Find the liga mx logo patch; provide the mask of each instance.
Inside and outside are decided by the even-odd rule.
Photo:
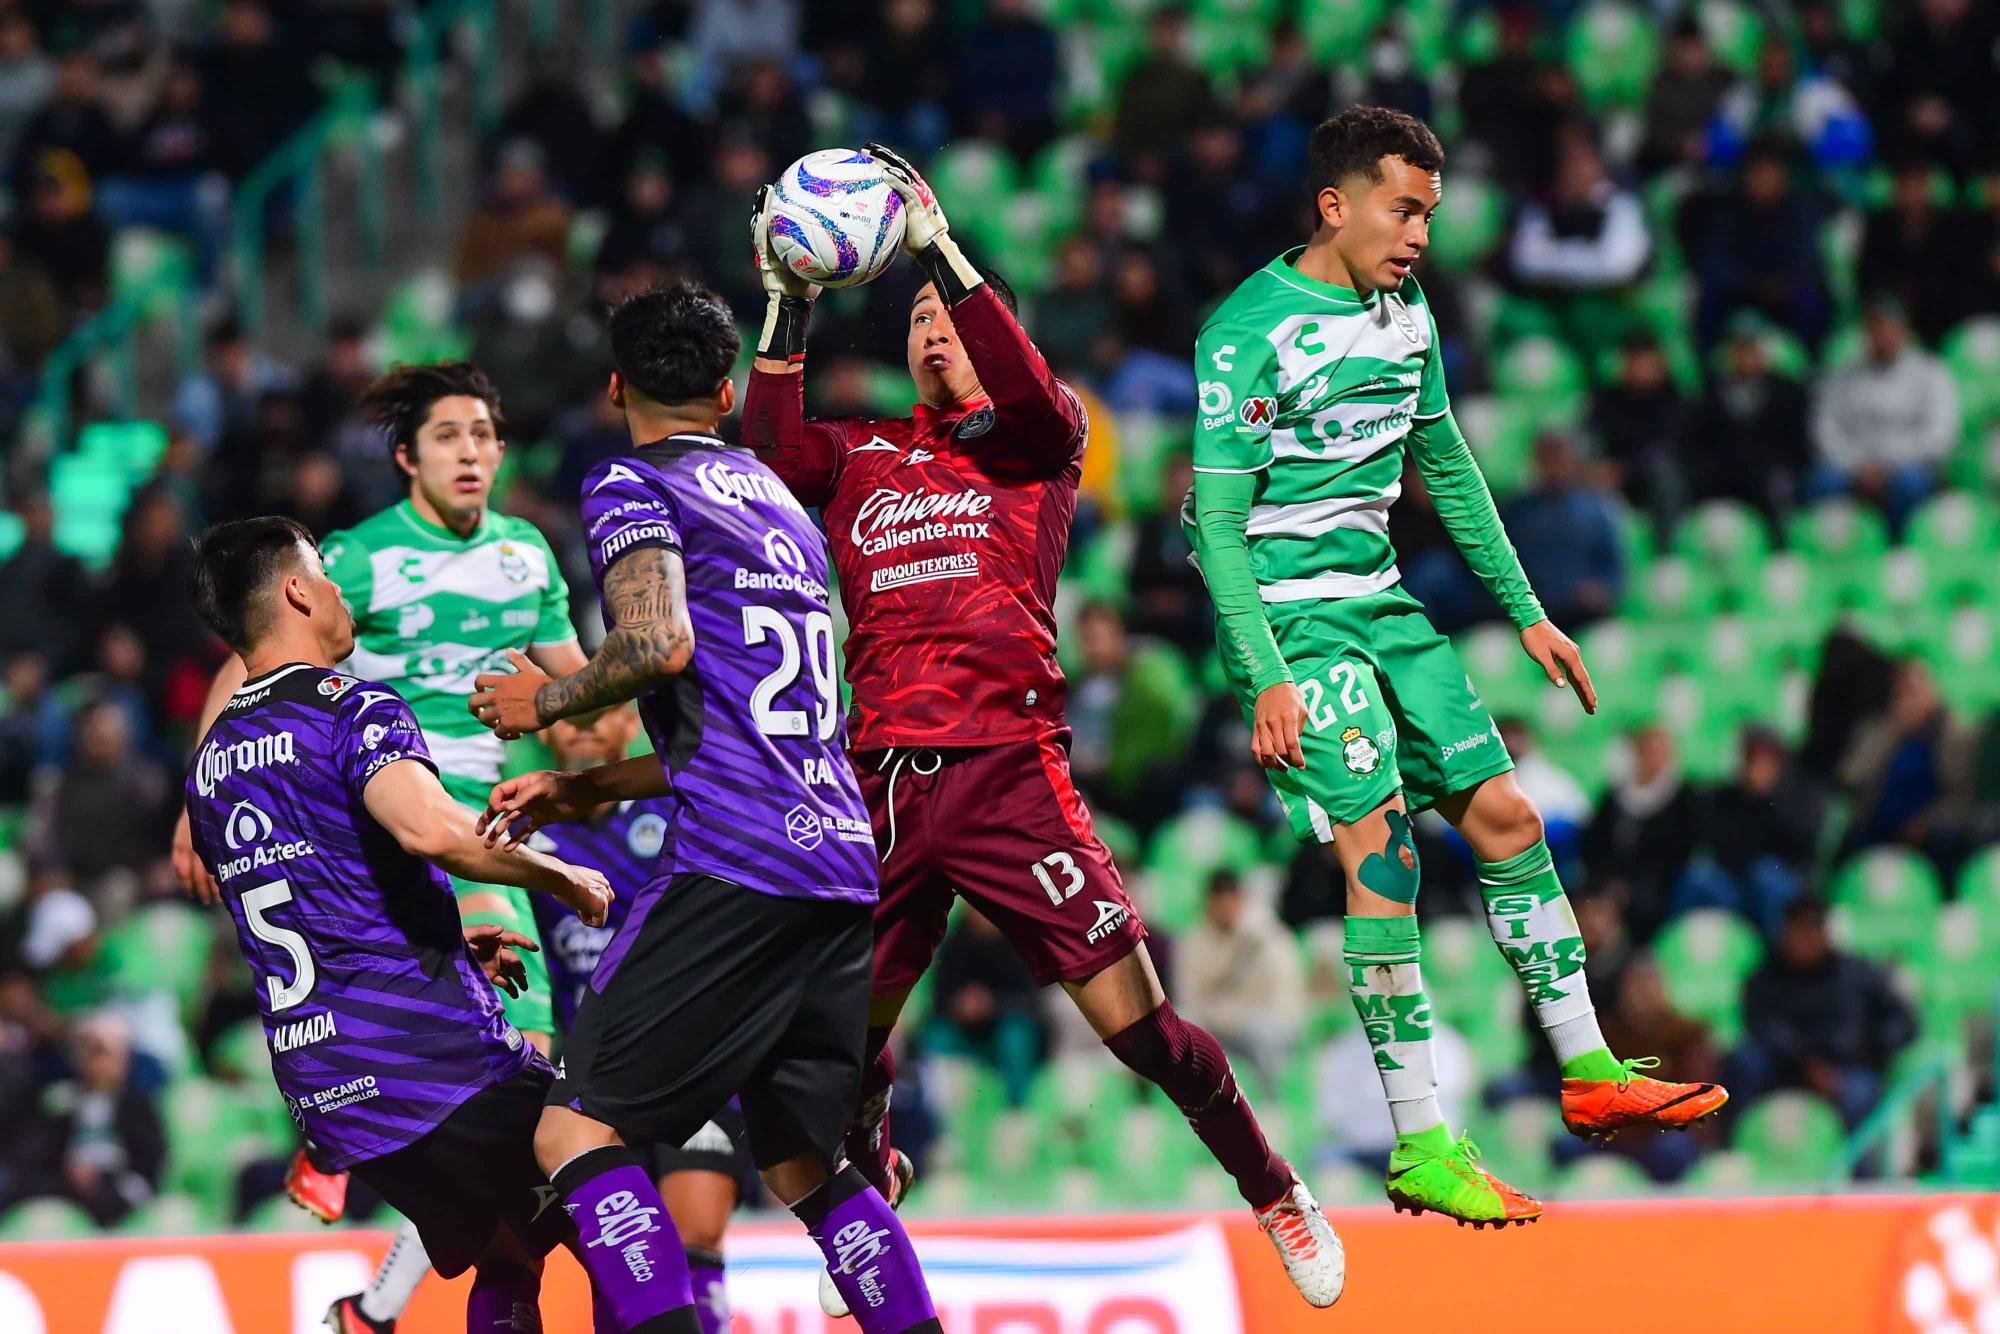
[[[1275,398],[1268,396],[1253,396],[1242,401],[1237,412],[1239,433],[1268,436],[1275,421],[1277,406]]]

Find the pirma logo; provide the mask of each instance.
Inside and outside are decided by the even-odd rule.
[[[818,816],[805,804],[799,803],[785,813],[785,833],[790,840],[802,849],[809,851],[819,846],[824,837],[824,829]]]
[[[234,851],[262,842],[271,836],[273,828],[270,818],[259,808],[246,799],[235,804],[228,814],[224,834],[226,847]]]
[[[1092,900],[1097,912],[1097,919],[1086,935],[1087,941],[1094,944],[1106,938],[1124,924],[1130,915],[1129,910],[1121,904],[1100,900]]]

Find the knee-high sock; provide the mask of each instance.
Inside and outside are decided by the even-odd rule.
[[[597,1292],[602,1295],[613,1319],[628,1334],[700,1334],[683,1245],[651,1177],[628,1147],[613,1144],[583,1153],[561,1165],[552,1180],[578,1230],[576,1249]]]
[[[890,1134],[890,1111],[895,1073],[894,1057],[889,1047],[890,1029],[872,1026],[867,1030],[861,1105],[846,1135],[844,1148],[850,1161],[874,1189],[886,1199],[892,1194],[892,1145]]]
[[[941,1334],[941,1327],[912,1243],[893,1210],[851,1164],[791,1207],[826,1257],[828,1270],[864,1334]]]
[[[1105,1045],[1121,1062],[1162,1089],[1190,1123],[1197,1136],[1237,1184],[1241,1196],[1255,1209],[1267,1208],[1292,1189],[1294,1170],[1270,1148],[1246,1096],[1239,1088],[1220,1044],[1205,1030],[1182,1019],[1168,1000],[1146,1017],[1106,1039]]]
[[[1500,862],[1477,862],[1490,933],[1520,979],[1540,1026],[1544,1029],[1567,1078],[1614,1079],[1621,1073],[1601,1034],[1584,971],[1586,952],[1573,909],[1562,887],[1546,842],[1538,840],[1532,848]]]
[[[1418,923],[1414,916],[1382,917],[1346,917],[1344,955],[1349,972],[1350,994],[1366,1031],[1399,1139],[1442,1126],[1444,1119],[1437,1096],[1437,1078],[1431,1041],[1432,1023],[1430,1004],[1422,985]]]
[[[414,1224],[405,1219],[399,1226],[385,1255],[358,1301],[361,1312],[371,1320],[393,1322],[401,1316],[424,1276],[430,1272],[430,1261]]]
[[[728,1334],[732,1323],[726,1287],[723,1255],[719,1252],[689,1246],[686,1251],[696,1311],[703,1334]]]
[[[538,1274],[510,1260],[483,1262],[477,1269],[467,1302],[467,1334],[540,1334],[543,1328],[538,1305],[540,1278]]]

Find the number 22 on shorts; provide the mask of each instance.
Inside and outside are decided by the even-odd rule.
[[[1329,681],[1336,686],[1339,705],[1351,718],[1370,708],[1354,664],[1343,661],[1335,664],[1327,674]],[[1316,733],[1336,725],[1338,714],[1327,698],[1327,684],[1315,677],[1300,682],[1300,689],[1306,704],[1309,722]]]

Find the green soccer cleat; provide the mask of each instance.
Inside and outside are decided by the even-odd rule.
[[[1396,1211],[1417,1214],[1434,1211],[1476,1228],[1536,1222],[1542,1214],[1541,1203],[1509,1186],[1475,1163],[1480,1153],[1469,1137],[1460,1137],[1446,1152],[1436,1153],[1400,1141],[1392,1153],[1384,1189]]]

